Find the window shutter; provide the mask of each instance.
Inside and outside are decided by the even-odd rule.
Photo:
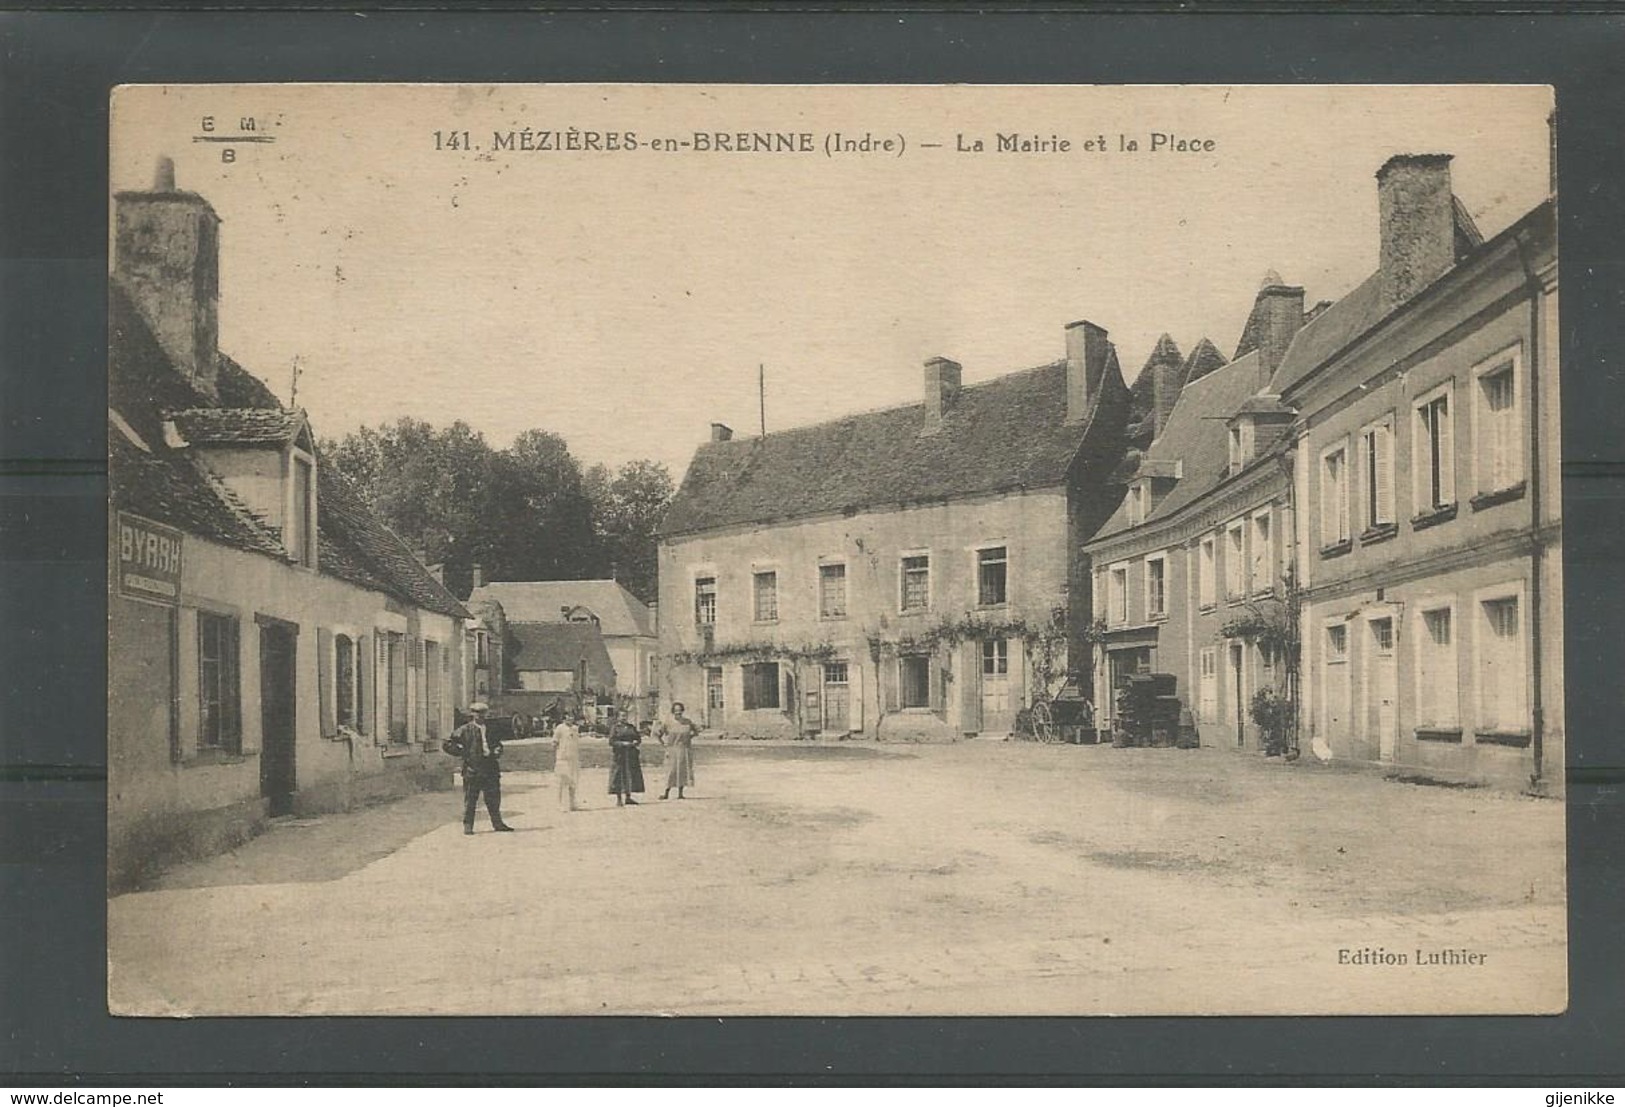
[[[335,713],[334,662],[333,632],[330,628],[319,627],[317,631],[318,688],[320,731],[324,738],[334,736],[337,732]]]
[[[1455,456],[1454,431],[1454,412],[1448,392],[1439,416],[1440,462],[1440,494],[1442,502],[1447,504],[1455,502],[1456,497],[1454,485]]]
[[[927,699],[930,709],[940,716],[944,716],[946,711],[946,681],[949,675],[945,667],[933,652],[927,664],[929,686]]]
[[[797,687],[794,670],[791,665],[780,665],[782,688],[783,694],[780,703],[780,710],[793,717],[798,710],[797,697]]]
[[[968,641],[961,644],[961,671],[965,677],[961,690],[961,733],[977,733],[982,729],[981,706],[981,648],[978,642]]]
[[[1382,523],[1394,522],[1392,447],[1392,426],[1386,424],[1373,429],[1373,443],[1376,451],[1377,501],[1377,520]]]
[[[864,691],[863,684],[864,666],[862,660],[855,660],[848,665],[849,724],[849,728],[854,731],[862,731],[864,727]]]
[[[373,685],[372,648],[371,637],[364,635],[356,637],[354,652],[356,671],[356,714],[355,729],[362,734],[369,734],[374,706],[371,697]]]
[[[896,713],[899,709],[899,686],[901,678],[901,659],[895,657],[880,667],[884,709],[888,713]]]
[[[1332,522],[1335,516],[1335,492],[1331,475],[1331,458],[1323,458],[1321,464],[1320,497],[1320,520],[1321,542],[1323,546],[1329,545],[1336,541],[1337,534]]]
[[[230,752],[242,754],[242,728],[240,650],[241,629],[239,621],[234,618],[227,621],[228,633],[223,648],[223,677],[226,692],[224,696],[222,727],[222,745]]]

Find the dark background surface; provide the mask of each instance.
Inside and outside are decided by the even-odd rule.
[[[0,1078],[0,1083],[82,1076],[114,1082],[292,1078],[622,1080],[937,1080],[1251,1082],[1559,1080],[1620,1073],[1625,1026],[1622,889],[1625,573],[1625,449],[1618,419],[1625,341],[1622,222],[1625,20],[1618,17],[993,13],[908,8],[888,13],[781,11],[502,13],[0,13],[0,627]],[[108,90],[117,83],[325,80],[1102,83],[1500,82],[1556,84],[1560,114],[1561,237],[1571,916],[1571,1010],[1565,1017],[1442,1019],[403,1019],[111,1020],[105,1010],[105,338]]]

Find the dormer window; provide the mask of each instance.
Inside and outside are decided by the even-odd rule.
[[[1138,526],[1144,523],[1146,515],[1146,505],[1147,491],[1144,482],[1137,482],[1129,488],[1128,513],[1130,526]]]
[[[1252,458],[1254,442],[1254,427],[1251,419],[1243,416],[1238,416],[1230,423],[1228,437],[1228,461],[1227,474],[1233,476],[1240,472]]]

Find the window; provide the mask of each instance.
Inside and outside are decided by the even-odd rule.
[[[1110,622],[1114,624],[1122,624],[1128,621],[1127,604],[1127,566],[1118,566],[1111,569],[1109,575],[1108,616]]]
[[[1508,360],[1478,376],[1478,398],[1476,455],[1479,459],[1479,492],[1493,492],[1511,488],[1523,479],[1521,428],[1518,418],[1514,364]]]
[[[1419,729],[1456,729],[1459,725],[1459,683],[1453,623],[1453,610],[1449,606],[1421,610],[1422,629],[1417,638],[1417,720]]]
[[[1373,645],[1380,654],[1387,654],[1392,653],[1394,644],[1394,626],[1392,617],[1386,617],[1371,620],[1369,624],[1371,632]]]
[[[238,659],[239,625],[237,619],[200,611],[198,617],[200,709],[198,747],[235,753],[240,751],[241,721],[240,687]]]
[[[489,667],[490,663],[489,635],[484,629],[475,631],[476,655],[476,666],[481,667]]]
[[[1142,484],[1136,483],[1129,488],[1128,519],[1130,526],[1137,526],[1143,523],[1145,518],[1145,490]]]
[[[1226,585],[1228,598],[1235,599],[1245,596],[1247,567],[1244,548],[1244,530],[1241,522],[1237,521],[1229,525],[1226,532]]]
[[[1325,452],[1321,458],[1320,517],[1321,543],[1323,547],[1332,547],[1349,540],[1349,495],[1345,447],[1340,445]]]
[[[1253,590],[1260,593],[1267,593],[1273,590],[1275,581],[1272,515],[1268,510],[1253,516],[1251,579]]]
[[[930,704],[930,655],[917,654],[899,656],[900,701],[903,708],[928,708]]]
[[[777,574],[774,570],[753,573],[754,620],[758,622],[771,622],[778,620],[777,587]]]
[[[1007,600],[1007,555],[1005,546],[978,551],[978,602],[980,606],[995,606],[1005,604]]]
[[[820,615],[824,618],[841,618],[847,616],[847,594],[846,567],[844,563],[819,565]]]
[[[334,664],[336,725],[359,729],[360,723],[357,690],[357,652],[353,639],[344,634],[335,634],[334,639]]]
[[[780,708],[780,683],[778,662],[763,662],[742,665],[743,687],[744,710],[775,709]]]
[[[295,455],[292,460],[291,477],[292,485],[288,524],[286,529],[287,551],[297,563],[307,566],[315,566],[315,529],[313,523],[314,492],[313,487],[314,468],[310,460]]]
[[[1392,525],[1394,521],[1393,504],[1392,419],[1386,419],[1362,430],[1360,437],[1362,508],[1361,522],[1367,532]]]
[[[1228,472],[1231,476],[1240,471],[1244,464],[1243,437],[1241,425],[1237,424],[1229,427],[1228,444]]]
[[[1523,732],[1529,727],[1525,705],[1525,673],[1519,597],[1514,595],[1485,599],[1480,602],[1481,617],[1478,666],[1478,730],[1488,732]]]
[[[1216,599],[1216,539],[1211,536],[1203,538],[1200,543],[1198,569],[1198,583],[1199,605],[1205,608],[1214,606]]]
[[[695,582],[695,614],[696,626],[712,626],[716,623],[717,609],[717,583],[715,577],[698,577]]]
[[[926,610],[930,603],[930,559],[927,554],[903,557],[901,565],[902,580],[901,585],[901,611]]]
[[[1008,674],[1009,666],[1008,639],[998,638],[991,638],[982,640],[982,672],[984,676],[1004,676]]]
[[[1163,553],[1147,557],[1145,563],[1145,596],[1147,618],[1159,618],[1166,615],[1166,558]]]
[[[1423,515],[1435,512],[1455,503],[1453,423],[1450,385],[1446,386],[1422,399],[1415,408],[1417,418],[1413,446],[1414,501],[1416,514]]]
[[[1347,624],[1335,624],[1326,627],[1327,636],[1326,645],[1326,661],[1331,662],[1345,662],[1347,658]]]
[[[441,734],[443,660],[444,655],[439,644],[431,639],[424,642],[424,695],[425,737],[429,739],[439,739]]]

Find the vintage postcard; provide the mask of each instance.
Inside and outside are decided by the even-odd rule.
[[[109,447],[109,1005],[121,1015],[1122,1015],[1555,1013],[1566,1008],[1562,532],[1554,97],[1546,86],[1255,87],[571,85],[129,86],[112,96]]]

